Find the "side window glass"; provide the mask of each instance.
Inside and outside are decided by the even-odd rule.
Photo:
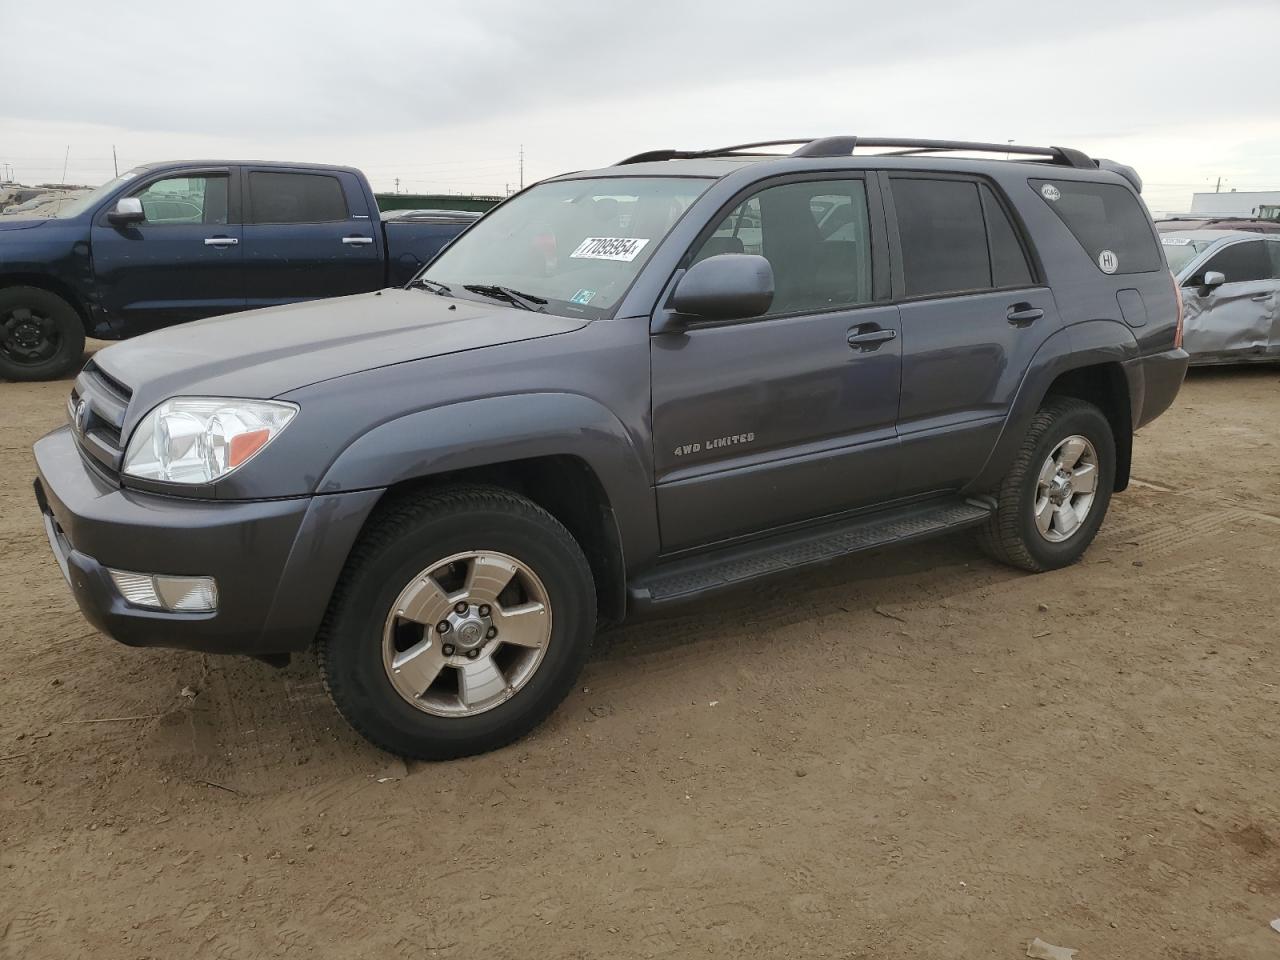
[[[1109,274],[1126,274],[1155,271],[1165,266],[1160,248],[1152,235],[1151,224],[1137,196],[1125,186],[1098,182],[1060,180],[1028,180],[1029,184],[1062,221],[1081,246],[1102,272]]]
[[[1026,256],[1017,234],[1005,210],[998,201],[990,187],[984,184],[980,188],[990,250],[993,286],[997,288],[1027,286],[1032,283],[1031,271]]]
[[[228,216],[228,177],[224,175],[166,177],[153,183],[135,195],[140,200],[148,224],[226,224]]]
[[[906,295],[912,297],[988,289],[991,285],[992,269],[978,185],[970,181],[893,178],[891,182],[901,245]]]
[[[1270,279],[1272,275],[1272,264],[1265,248],[1264,241],[1259,240],[1233,244],[1213,255],[1198,274],[1197,279],[1202,283],[1204,274],[1211,271],[1218,271],[1224,274],[1227,283],[1236,283]]]
[[[1268,250],[1271,263],[1271,277],[1274,279],[1280,279],[1280,241],[1273,240],[1265,242]]]
[[[250,223],[261,224],[314,223],[344,221],[348,219],[348,211],[341,183],[334,177],[321,174],[307,174],[254,171],[249,174]]]
[[[733,209],[695,254],[694,262],[719,254],[742,253],[762,255],[769,260],[774,273],[775,297],[767,316],[839,309],[872,301],[872,257],[866,191],[862,179],[826,181],[805,181],[767,188]]]

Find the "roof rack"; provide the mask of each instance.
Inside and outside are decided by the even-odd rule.
[[[959,151],[992,153],[1041,158],[1048,162],[1084,169],[1098,169],[1098,164],[1081,151],[1065,147],[1041,147],[977,142],[900,138],[861,138],[853,136],[834,136],[822,138],[806,138],[755,142],[700,151],[652,150],[626,158],[616,165],[622,165],[653,161],[734,156],[758,156],[760,148],[780,146],[800,145],[789,155],[795,157],[834,157],[852,155],[856,147],[899,148],[891,155],[912,155],[926,153]]]

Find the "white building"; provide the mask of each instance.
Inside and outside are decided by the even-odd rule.
[[[1280,219],[1280,190],[1270,191],[1230,191],[1222,192],[1194,193],[1190,213],[1216,216],[1250,216]]]

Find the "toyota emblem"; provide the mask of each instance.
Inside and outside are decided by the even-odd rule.
[[[90,410],[87,400],[82,399],[77,402],[74,411],[72,424],[75,431],[79,434],[84,434],[88,424]]]

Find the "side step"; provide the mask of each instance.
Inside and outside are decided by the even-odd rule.
[[[845,556],[893,544],[910,542],[981,524],[994,511],[994,504],[984,499],[957,500],[949,499],[904,507],[816,528],[812,527],[664,564],[628,585],[629,600],[633,609],[640,610],[688,600],[802,567],[830,562]]]

